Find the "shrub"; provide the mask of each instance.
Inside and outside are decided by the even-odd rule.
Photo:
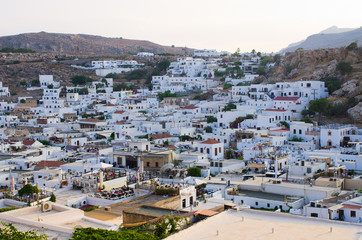
[[[76,85],[84,85],[88,83],[88,82],[92,82],[92,79],[83,75],[75,75],[77,76],[73,76],[71,79],[73,84]]]
[[[25,81],[20,81],[20,85],[25,87],[27,84],[27,82]]]
[[[341,61],[341,63],[340,61],[337,65],[337,68],[336,69],[342,73],[343,74],[344,74],[348,73],[352,71],[352,65],[351,67],[350,63]]]
[[[190,176],[197,177],[201,177],[201,169],[197,167],[190,167],[192,168],[188,168],[187,171],[187,175]]]
[[[280,124],[284,126],[289,129],[290,128],[290,124],[284,121],[280,121]]]
[[[178,189],[168,188],[156,188],[155,190],[155,194],[158,195],[163,195],[174,196],[178,195]]]
[[[135,70],[134,70],[128,73],[126,77],[127,80],[137,80],[141,79],[146,78],[147,72],[147,70],[143,69],[137,69]]]
[[[349,50],[354,50],[358,48],[357,42],[353,42],[347,46],[346,49]]]
[[[223,86],[224,91],[226,89],[232,88],[231,87],[234,85],[227,83],[225,83]]]
[[[290,141],[302,142],[304,140],[300,137],[298,137],[294,135]]]
[[[227,111],[231,111],[232,109],[236,109],[236,105],[232,103],[229,103],[221,110],[225,112]]]
[[[207,123],[210,123],[217,122],[217,118],[213,116],[208,116],[207,119]]]
[[[207,132],[205,133],[212,133],[213,130],[211,126],[208,126],[203,129]]]
[[[99,206],[94,206],[90,207],[86,209],[82,210],[85,212],[89,212],[92,211],[99,208],[97,207]]]
[[[13,240],[26,240],[24,239],[31,240],[46,240],[47,238],[48,237],[44,234],[37,235],[37,231],[32,230],[24,231],[20,231],[11,224],[12,223],[7,224],[3,222],[0,223],[5,227],[0,228],[0,239]]]
[[[52,193],[49,201],[54,202],[56,202],[56,197],[54,193]]]
[[[307,118],[303,118],[300,120],[306,123],[312,123],[313,124],[314,123],[311,119]]]
[[[325,82],[325,85],[328,89],[329,94],[331,94],[335,91],[341,88],[341,81],[336,77],[328,77],[321,80]]]
[[[108,230],[97,228],[99,229],[89,228],[76,228],[71,239],[74,240],[99,239],[97,240],[106,239],[114,240],[118,239],[137,240],[156,240],[156,238],[153,234],[140,231],[137,229],[123,229],[119,231]]]

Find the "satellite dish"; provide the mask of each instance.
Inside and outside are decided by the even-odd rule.
[[[175,166],[173,165],[175,164],[169,163],[164,165],[160,168],[160,172],[163,173],[167,172],[171,170],[173,170],[171,169]]]

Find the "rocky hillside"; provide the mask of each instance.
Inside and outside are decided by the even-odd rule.
[[[339,29],[335,27],[330,28],[325,30],[320,33],[309,36],[308,38],[302,41],[290,45],[286,48],[279,51],[282,53],[294,51],[297,49],[302,48],[306,50],[310,50],[322,48],[336,48],[346,46],[352,42],[356,42],[360,45],[362,41],[362,27],[357,29]]]
[[[64,54],[113,56],[126,54],[130,52],[135,53],[142,51],[157,53],[187,54],[193,52],[192,49],[159,45],[149,41],[139,40],[133,40],[118,38],[108,38],[99,36],[80,34],[68,34],[52,33],[41,32],[37,33],[30,33],[0,37],[0,48],[7,47],[32,49],[37,51],[54,52]]]
[[[296,81],[301,79],[316,80],[320,80],[329,77],[335,77],[341,82],[341,88],[334,91],[331,95],[330,100],[334,102],[342,102],[354,98],[358,104],[347,111],[352,120],[358,123],[362,123],[362,48],[358,48],[353,50],[349,50],[345,48],[336,48],[334,49],[300,50],[286,53],[281,59],[280,63],[273,67],[268,73],[266,77],[261,77],[256,81],[258,82]],[[352,66],[352,70],[347,73],[342,73],[337,66],[341,62],[347,62]]]

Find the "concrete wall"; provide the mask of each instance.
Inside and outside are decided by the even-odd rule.
[[[117,188],[122,187],[126,185],[127,185],[127,177],[121,177],[119,178],[118,178],[111,180],[106,181],[102,184],[105,186],[105,190],[109,191],[113,189],[111,188]]]
[[[157,218],[155,216],[151,216],[129,212],[124,211],[123,214],[123,222],[124,224],[128,224],[144,222]]]
[[[158,207],[173,209],[177,209],[177,210],[181,208],[181,195],[165,199],[155,203],[153,206]]]
[[[345,187],[343,187],[347,190],[349,190],[362,189],[362,179],[345,179],[344,184]]]

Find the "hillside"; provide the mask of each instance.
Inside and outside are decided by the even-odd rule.
[[[101,56],[110,56],[121,55],[130,53],[136,53],[140,51],[144,51],[156,53],[164,53],[181,54],[190,53],[194,50],[187,48],[165,46],[142,40],[134,40],[118,38],[110,38],[99,36],[80,34],[68,34],[52,33],[41,32],[37,33],[28,33],[16,35],[0,37],[0,48],[6,47],[23,48],[29,48],[38,51],[53,52],[63,54],[70,54],[94,56],[94,55]]]
[[[300,50],[286,53],[282,58],[279,64],[275,65],[268,73],[265,77],[259,77],[255,82],[262,82],[266,83],[270,82],[289,81],[296,81],[301,79],[310,80],[322,80],[329,77],[335,77],[340,83],[340,88],[332,92],[330,99],[333,102],[337,103],[346,102],[351,99],[354,99],[357,103],[357,105],[349,109],[348,113],[352,120],[357,123],[362,123],[362,48],[358,48],[353,50],[348,50],[345,48],[336,48],[332,49],[305,50]],[[347,62],[352,66],[352,70],[347,73],[341,73],[337,67],[339,62]]]
[[[325,30],[320,33],[312,35],[308,37],[304,40],[297,43],[291,44],[287,47],[281,50],[280,53],[291,52],[301,48],[305,50],[312,50],[322,48],[337,48],[349,45],[352,42],[356,42],[360,45],[362,41],[362,27],[357,29],[341,29],[336,27],[332,27]]]

